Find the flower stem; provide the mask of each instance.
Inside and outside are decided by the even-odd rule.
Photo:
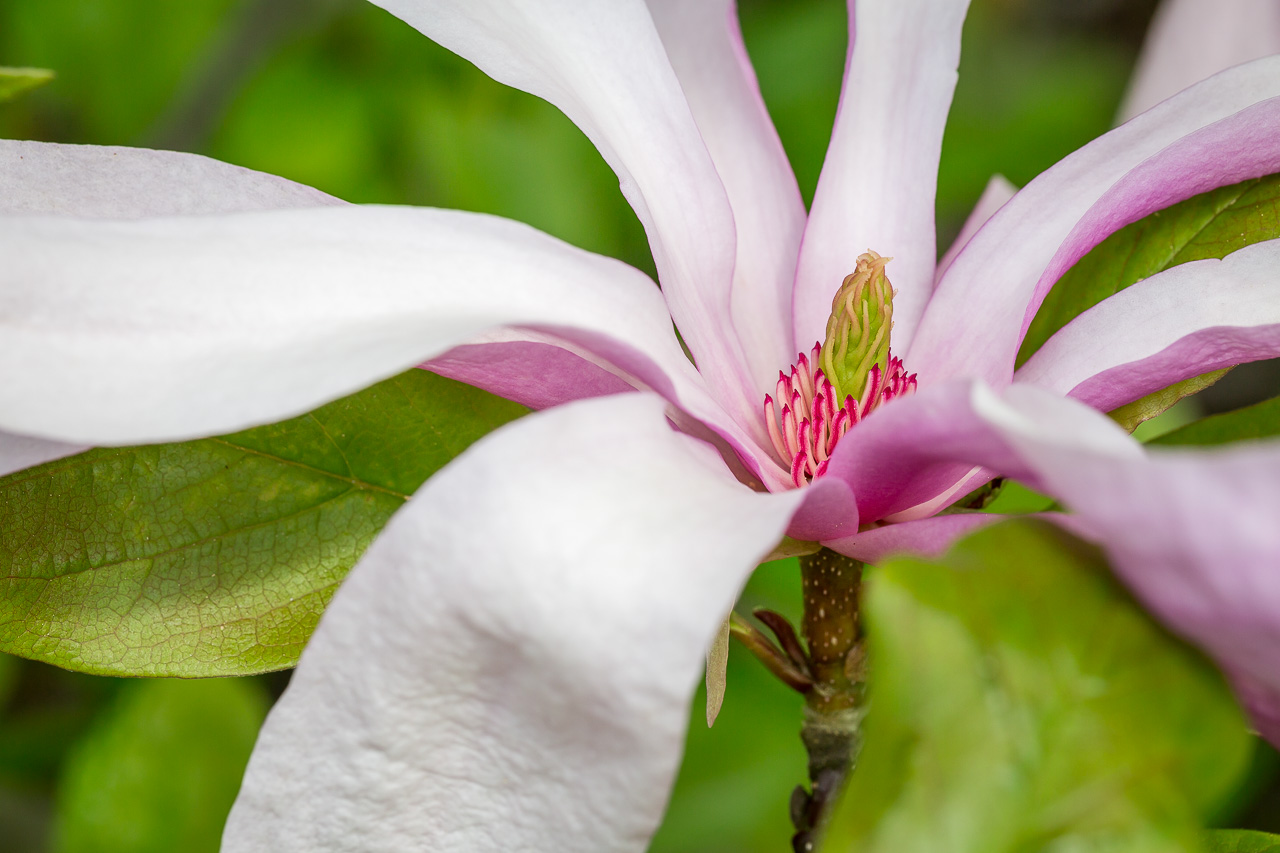
[[[808,665],[814,685],[805,692],[806,704],[801,736],[809,756],[810,791],[798,786],[792,796],[791,813],[797,831],[791,842],[796,853],[814,850],[829,811],[855,761],[860,742],[860,724],[865,712],[865,655],[858,609],[863,564],[824,548],[817,552],[800,558],[804,601],[802,635],[808,647]]]

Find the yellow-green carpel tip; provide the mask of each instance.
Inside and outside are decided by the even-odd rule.
[[[885,258],[872,250],[858,256],[855,271],[845,278],[834,298],[822,351],[822,366],[824,373],[835,389],[838,400],[848,395],[859,396],[872,367],[878,364],[882,373],[887,371],[892,323],[892,300],[894,291],[885,273],[885,267],[892,258]]]

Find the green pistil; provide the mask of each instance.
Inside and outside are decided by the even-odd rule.
[[[833,301],[821,357],[823,371],[834,387],[839,402],[849,396],[860,397],[872,367],[879,364],[882,374],[887,373],[892,321],[892,305],[893,289],[883,270],[890,259],[869,250],[858,258],[855,271],[845,278]]]

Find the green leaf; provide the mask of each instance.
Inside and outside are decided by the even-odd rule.
[[[1205,853],[1280,853],[1280,836],[1267,833],[1245,830],[1216,830],[1206,833]]]
[[[40,86],[50,81],[55,77],[55,73],[51,70],[36,68],[22,68],[0,67],[0,102],[10,100],[25,92]]]
[[[1215,445],[1241,441],[1270,438],[1280,435],[1280,396],[1237,410],[1204,418],[1154,439],[1150,444],[1161,445]]]
[[[1248,245],[1280,237],[1280,175],[1272,175],[1209,191],[1155,213],[1114,233],[1077,262],[1053,287],[1035,316],[1019,353],[1018,364],[1024,363],[1053,334],[1081,312],[1137,282],[1176,265],[1208,258],[1221,258]]]
[[[1141,439],[1141,435],[1137,433],[1138,428],[1170,410],[1179,401],[1211,386],[1224,376],[1232,368],[1228,367],[1185,379],[1170,386],[1147,395],[1110,412],[1109,416],[1125,429]]]
[[[1199,819],[1221,803],[1246,765],[1250,743],[1243,718],[1218,672],[1152,621],[1111,579],[1097,553],[1044,523],[1021,521],[994,526],[965,539],[940,561],[897,559],[871,574],[866,610],[873,687],[862,757],[835,815],[826,851],[935,851],[989,853],[1035,850],[1166,851],[1195,849]]]
[[[212,680],[146,680],[125,684],[116,704],[102,715],[69,757],[60,785],[55,823],[55,853],[217,853],[220,836],[268,705],[258,685],[247,680]]]
[[[515,404],[421,370],[412,370],[301,417],[219,438],[153,446],[97,450],[0,478],[0,650],[96,674],[205,676],[256,673],[292,666],[335,588],[389,518],[426,479],[480,436],[525,411]]]

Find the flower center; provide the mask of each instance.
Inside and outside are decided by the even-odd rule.
[[[782,462],[790,464],[791,479],[800,488],[825,473],[837,443],[868,414],[894,399],[914,392],[917,384],[916,374],[908,374],[901,359],[892,356],[889,346],[893,291],[883,270],[889,260],[869,251],[858,258],[856,270],[845,279],[835,297],[825,343],[815,343],[810,356],[800,353],[789,374],[780,371],[775,397],[766,394],[763,412],[770,439]]]

